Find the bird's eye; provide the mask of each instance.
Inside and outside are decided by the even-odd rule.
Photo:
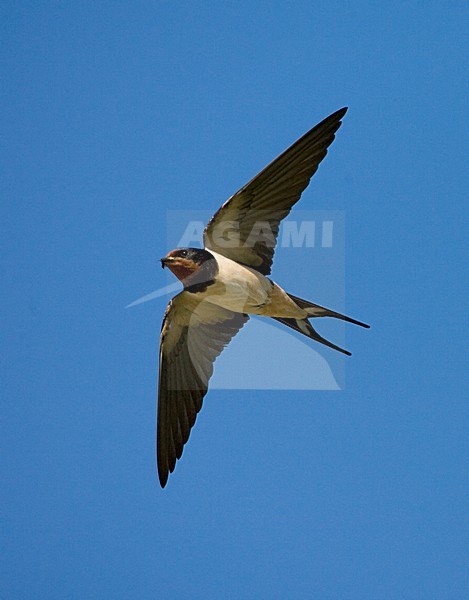
[[[182,250],[180,253],[181,257],[185,257],[187,256],[187,252],[186,250]]]

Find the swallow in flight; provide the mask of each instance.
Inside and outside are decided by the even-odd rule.
[[[368,325],[324,307],[289,294],[269,278],[280,223],[299,199],[333,141],[347,107],[332,114],[304,135],[222,205],[209,222],[204,231],[204,249],[184,248],[173,250],[160,261],[182,282],[184,289],[169,302],[163,320],[160,341],[157,423],[157,464],[160,483],[163,488],[182,453],[203,402],[213,370],[213,364],[224,348],[248,320],[250,314],[270,317],[306,336],[344,354],[351,354],[322,337],[309,320],[320,317],[332,317],[364,327]]]

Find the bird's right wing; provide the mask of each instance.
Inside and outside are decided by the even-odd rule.
[[[333,141],[347,108],[343,108],[332,114],[305,134],[223,204],[209,222],[204,232],[204,244],[206,248],[252,268],[265,275],[270,273],[280,224],[298,200],[326,154],[328,148]]]
[[[249,319],[248,315],[233,312],[205,301],[196,300],[191,293],[183,291],[171,300],[166,310],[161,331],[157,423],[157,460],[159,479],[163,488],[166,484],[169,473],[173,471],[177,460],[181,457],[184,445],[187,441],[208,388],[208,383],[213,371],[213,363],[223,349]]]

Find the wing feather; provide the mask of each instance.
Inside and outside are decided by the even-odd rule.
[[[209,222],[204,232],[204,241],[205,247],[236,261],[251,267],[266,275],[270,273],[280,223],[289,213],[294,204],[298,201],[321,162],[327,153],[327,149],[332,142],[348,108],[343,108],[328,117],[309,131],[265,168],[248,183],[226,201]],[[258,223],[265,223],[266,227],[257,228]]]
[[[181,456],[207,391],[209,380],[213,372],[213,363],[232,338],[247,321],[248,315],[233,312],[207,302],[194,299],[192,294],[181,292],[168,305],[163,322],[160,343],[160,354],[157,423],[157,461],[160,484],[165,487],[170,472],[174,470],[177,461]]]

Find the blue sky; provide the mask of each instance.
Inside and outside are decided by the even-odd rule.
[[[2,42],[2,200],[1,207],[2,333],[2,597],[11,599],[274,598],[368,600],[468,598],[468,502],[467,313],[465,295],[467,216],[467,43],[463,26],[468,14],[463,3],[240,2],[5,2],[0,10]],[[336,288],[319,286],[314,263],[293,262],[287,249],[278,252],[272,275],[288,289],[372,323],[370,331],[347,326],[344,343],[354,354],[345,364],[345,385],[343,391],[217,390],[210,391],[183,457],[164,492],[159,487],[155,468],[154,443],[158,335],[167,297],[126,309],[128,303],[168,283],[156,260],[177,242],[168,243],[168,210],[213,211],[268,162],[322,118],[346,104],[350,108],[334,144],[297,209],[341,212],[344,216],[345,273]],[[336,335],[333,324],[323,323],[321,332]],[[328,361],[330,350],[315,349]]]

